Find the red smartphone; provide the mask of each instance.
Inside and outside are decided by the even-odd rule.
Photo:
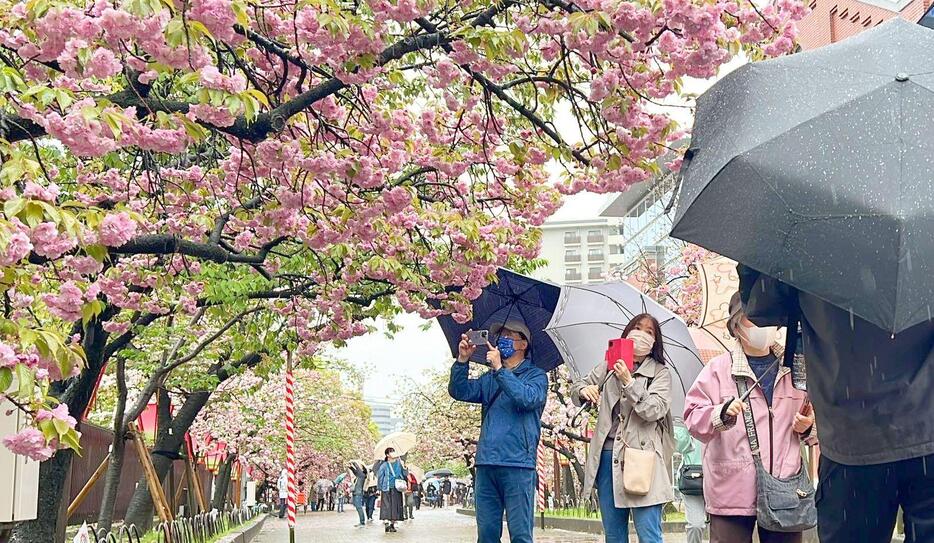
[[[612,370],[618,360],[623,360],[626,364],[629,370],[632,371],[634,364],[634,343],[631,339],[625,338],[610,339],[608,343],[608,348],[605,355],[608,370]]]

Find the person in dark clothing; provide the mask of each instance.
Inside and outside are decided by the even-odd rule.
[[[803,353],[807,368],[807,387],[816,415],[821,448],[817,497],[819,539],[824,543],[888,543],[891,539],[899,506],[904,510],[906,543],[934,542],[934,440],[934,320],[930,320],[894,335],[845,310],[742,265],[738,266],[740,287],[749,320],[760,326],[785,326],[790,315],[799,314],[803,339]]]
[[[445,478],[442,483],[442,490],[441,490],[443,498],[443,506],[451,506],[452,490],[452,484],[449,478]]]
[[[357,461],[352,461],[348,467],[348,469],[354,478],[354,482],[352,494],[353,505],[357,512],[359,519],[359,523],[355,526],[360,527],[365,526],[366,520],[366,514],[364,504],[365,485],[366,479],[368,473],[366,468]]]
[[[488,344],[487,359],[492,370],[477,379],[469,379],[469,360],[476,348],[463,336],[458,348],[458,357],[451,369],[448,391],[455,400],[482,404],[480,440],[477,446],[476,515],[478,530],[478,543],[499,543],[502,536],[504,510],[507,518],[511,543],[531,543],[536,476],[536,455],[541,429],[541,418],[547,395],[548,378],[544,371],[533,364],[529,355],[531,334],[527,326],[521,322],[510,321],[490,329],[490,336],[498,336],[496,347]]]
[[[375,483],[376,481],[375,476],[371,471],[367,480],[367,485],[364,496],[365,507],[365,511],[368,523],[372,523],[378,495],[378,488]],[[370,485],[370,479],[371,477],[374,484]]]

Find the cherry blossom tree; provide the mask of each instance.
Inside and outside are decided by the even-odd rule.
[[[0,323],[0,390],[34,421],[5,444],[20,453],[46,459],[58,448],[79,449],[76,415],[84,412],[103,367],[145,330],[175,315],[195,315],[201,307],[231,307],[234,314],[252,300],[287,319],[298,338],[296,353],[310,357],[321,343],[339,342],[366,331],[362,319],[409,310],[428,318],[449,312],[462,321],[469,315],[469,300],[493,279],[496,267],[537,255],[540,224],[559,206],[561,193],[618,191],[655,173],[656,161],[683,132],[655,103],[678,91],[682,77],[710,77],[741,48],[753,58],[788,52],[804,7],[790,0],[763,6],[732,0],[670,0],[660,3],[549,0],[445,3],[435,1],[295,2],[196,0],[192,2],[35,0],[8,4],[0,16],[0,201],[0,267],[3,273],[4,313]],[[71,453],[65,450],[42,464],[42,509],[58,510]],[[15,541],[53,541],[55,515],[17,527]],[[556,186],[549,182],[548,160],[564,168],[566,178]],[[569,110],[574,130],[559,129],[555,119]]]

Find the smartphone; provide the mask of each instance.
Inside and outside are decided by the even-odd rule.
[[[631,339],[625,338],[617,338],[609,340],[605,358],[609,371],[614,367],[618,360],[623,360],[631,372],[633,370],[634,362],[634,343]]]
[[[468,340],[472,345],[477,346],[486,346],[488,342],[488,330],[473,330],[468,332]]]

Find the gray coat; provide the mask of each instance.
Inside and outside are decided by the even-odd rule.
[[[583,491],[585,496],[593,490],[603,447],[612,425],[612,414],[614,406],[619,402],[621,419],[615,438],[613,452],[613,480],[615,505],[621,508],[642,507],[666,503],[674,499],[671,475],[671,464],[674,448],[670,410],[672,378],[668,367],[647,357],[634,374],[634,379],[628,387],[623,387],[617,378],[611,377],[602,391],[596,425],[588,450]],[[624,444],[643,450],[655,450],[656,462],[653,484],[647,496],[639,496],[626,493],[623,484],[623,472]],[[608,373],[605,364],[599,364],[589,375],[573,384],[571,390],[572,401],[577,405],[581,405],[580,390],[587,385],[600,385]]]

